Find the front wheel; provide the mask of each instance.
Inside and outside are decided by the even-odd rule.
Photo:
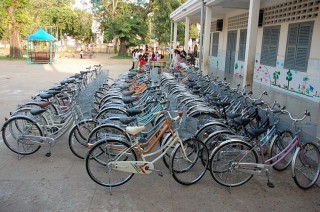
[[[170,170],[174,179],[179,183],[185,185],[190,185],[194,184],[200,180],[204,175],[207,169],[209,160],[209,155],[208,150],[203,142],[193,138],[188,139],[183,141],[182,146],[181,144],[177,144],[171,155],[170,160]]]
[[[286,130],[281,132],[273,138],[270,149],[271,149],[270,154],[270,158],[272,158],[279,154],[279,156],[275,158],[275,159],[271,161],[271,164],[277,161],[273,166],[274,169],[278,171],[282,171],[286,169],[290,164],[295,151],[295,148],[289,153],[280,161],[277,160],[283,155],[278,153],[282,152],[288,145],[289,145],[293,138],[293,133],[290,131]]]
[[[318,148],[315,144],[311,143],[305,143],[302,148],[298,148],[295,153],[293,157],[292,164],[292,176],[297,186],[302,189],[308,189],[310,188],[316,183],[319,176],[320,170],[320,153]]]
[[[102,186],[110,187],[114,187],[119,186],[129,181],[133,177],[134,173],[121,171],[112,168],[109,164],[109,162],[120,161],[136,161],[137,159],[136,154],[133,149],[130,148],[130,145],[125,142],[114,140],[104,140],[95,144],[88,153],[86,159],[86,169],[88,174],[93,181]]]
[[[88,151],[88,147],[87,146],[88,142],[88,138],[91,132],[95,127],[96,126],[96,122],[92,120],[84,120],[73,126],[69,134],[68,144],[71,151],[74,155],[81,159],[84,159]]]

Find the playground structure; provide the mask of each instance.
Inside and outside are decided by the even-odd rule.
[[[31,35],[27,37],[26,36],[27,45],[26,43],[27,53],[27,63],[31,64],[34,63],[45,63],[52,64],[53,61],[54,63],[56,52],[56,38],[46,32],[40,27],[38,31]]]

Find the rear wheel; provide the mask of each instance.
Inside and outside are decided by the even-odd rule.
[[[4,142],[9,149],[14,152],[21,155],[28,155],[32,154],[36,152],[40,149],[42,141],[39,137],[43,135],[42,131],[38,125],[32,120],[26,117],[17,116],[8,120],[4,125],[2,129],[2,137]],[[36,143],[37,140],[40,143]]]
[[[242,172],[237,168],[242,165],[238,162],[245,163],[258,163],[258,156],[256,151],[252,150],[252,146],[246,142],[240,141],[232,141],[223,144],[216,149],[213,153],[210,160],[210,170],[211,174],[215,181],[224,186],[230,187],[234,187],[239,186],[249,181],[254,175],[248,173]]]
[[[293,157],[292,164],[292,175],[295,182],[298,187],[302,189],[308,189],[310,188],[316,183],[319,176],[320,170],[320,153],[318,148],[315,144],[311,143],[305,143],[302,148],[298,148],[295,153]]]
[[[137,159],[136,155],[133,149],[130,149],[130,145],[124,142],[115,140],[104,140],[95,144],[89,152],[86,158],[86,169],[88,174],[93,181],[100,185],[108,187],[114,187],[119,186],[129,181],[133,177],[134,173],[119,171],[114,167],[112,167],[109,162],[119,161],[117,162],[126,161],[136,161]]]

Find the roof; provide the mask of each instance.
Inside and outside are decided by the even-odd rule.
[[[40,27],[40,29],[31,35],[30,34],[27,38],[26,36],[26,40],[30,40],[43,41],[52,41],[57,40],[56,38],[49,34]]]

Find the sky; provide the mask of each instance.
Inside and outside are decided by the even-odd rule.
[[[87,10],[91,8],[91,5],[90,0],[76,0],[74,5],[73,6],[74,8],[78,8],[83,10]]]

